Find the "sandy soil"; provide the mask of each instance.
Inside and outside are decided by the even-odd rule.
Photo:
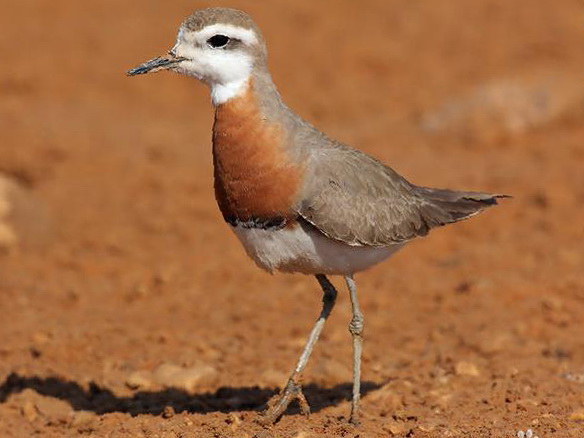
[[[471,221],[433,232],[428,238],[414,242],[392,260],[357,277],[366,320],[362,427],[347,425],[351,371],[348,298],[344,289],[305,374],[306,393],[314,412],[307,420],[293,408],[272,429],[254,422],[264,404],[286,379],[319,308],[320,292],[312,277],[264,274],[251,263],[221,219],[213,199],[210,148],[211,108],[206,88],[191,80],[167,74],[129,80],[123,71],[171,47],[177,25],[191,10],[210,4],[196,1],[22,0],[4,5],[0,18],[2,64],[0,86],[0,437],[384,437],[511,437],[530,428],[540,437],[584,437],[584,108],[582,6],[577,0],[446,0],[441,2],[396,0],[317,2],[305,0],[217,2],[245,9],[254,15],[268,39],[274,77],[289,105],[331,135],[376,156],[418,184],[509,193],[515,198]]]

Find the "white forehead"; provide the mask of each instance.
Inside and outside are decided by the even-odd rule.
[[[181,42],[190,43],[203,43],[213,36],[218,34],[227,36],[241,41],[247,45],[252,45],[258,43],[258,38],[256,34],[253,30],[228,24],[215,23],[217,24],[209,25],[198,31],[194,31],[181,27],[178,34],[177,43]]]

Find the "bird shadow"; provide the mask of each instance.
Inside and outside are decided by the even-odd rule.
[[[191,394],[183,390],[174,388],[157,391],[139,391],[130,396],[117,396],[111,390],[91,382],[86,389],[76,382],[56,377],[25,377],[12,372],[0,386],[0,403],[4,403],[10,395],[19,393],[29,388],[42,395],[56,398],[69,403],[74,410],[92,411],[97,414],[116,413],[126,413],[133,416],[143,414],[160,415],[170,407],[176,412],[201,413],[219,412],[226,413],[238,411],[258,411],[265,407],[268,400],[279,392],[277,389],[268,389],[257,387],[222,387],[214,392]],[[310,404],[312,412],[317,412],[324,408],[335,405],[350,398],[352,385],[347,382],[330,388],[325,388],[315,384],[308,384],[302,388]],[[363,395],[382,386],[382,384],[363,382],[362,388]],[[299,413],[298,406],[291,406],[288,413]]]

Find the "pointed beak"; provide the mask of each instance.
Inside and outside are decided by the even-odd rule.
[[[132,76],[146,74],[166,70],[179,63],[186,60],[187,58],[177,56],[170,51],[168,54],[155,58],[144,63],[126,72],[127,76]]]

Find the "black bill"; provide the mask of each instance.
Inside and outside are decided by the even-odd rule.
[[[126,72],[127,76],[132,76],[145,74],[167,69],[173,65],[177,64],[185,60],[187,58],[178,57],[170,54],[155,58],[144,63]]]

